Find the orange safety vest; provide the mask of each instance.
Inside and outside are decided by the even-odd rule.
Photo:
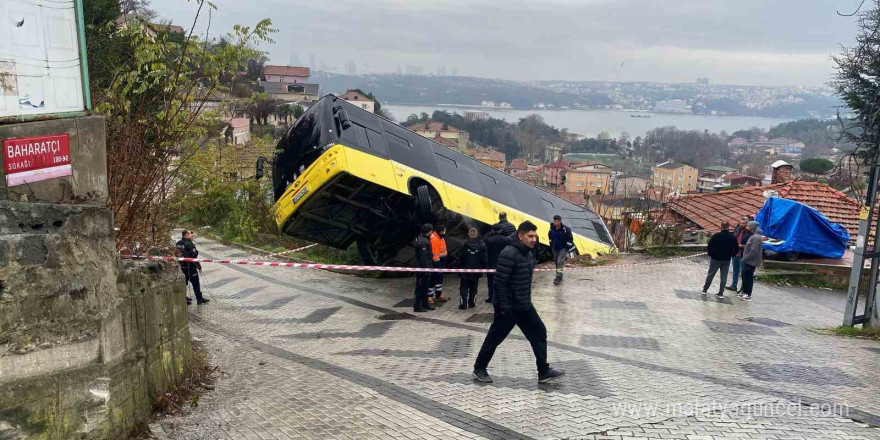
[[[433,261],[439,261],[441,257],[447,257],[447,249],[445,239],[441,237],[435,232],[430,236],[430,239],[433,256]]]

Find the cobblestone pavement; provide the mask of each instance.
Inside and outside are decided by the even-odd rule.
[[[842,320],[845,297],[839,292],[757,285],[752,303],[700,296],[707,261],[696,259],[627,268],[598,268],[568,272],[562,286],[552,286],[552,273],[535,274],[534,302],[548,329],[550,363],[569,372],[557,385],[538,385],[531,349],[517,329],[499,349],[489,368],[496,382],[485,386],[470,379],[473,362],[493,315],[481,280],[478,308],[464,311],[457,309],[458,277],[446,276],[446,294],[454,300],[427,314],[411,314],[412,279],[369,279],[312,270],[206,264],[202,282],[213,302],[190,308],[193,335],[205,343],[213,361],[226,372],[190,415],[160,422],[171,439],[288,439],[367,438],[448,439],[669,438],[880,439],[880,343],[823,335],[813,329],[838,325]],[[199,239],[200,254],[209,257],[244,257],[241,251]]]

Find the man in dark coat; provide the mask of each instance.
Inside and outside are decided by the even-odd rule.
[[[740,278],[740,274],[742,269],[742,262],[743,250],[751,234],[747,227],[747,223],[753,219],[752,216],[743,216],[739,224],[734,228],[733,233],[739,245],[739,251],[737,255],[732,258],[732,284],[726,289],[737,291],[738,289],[738,282]]]
[[[707,294],[716,273],[720,268],[721,272],[721,284],[716,297],[720,299],[724,297],[724,288],[726,285],[728,272],[731,258],[736,256],[739,252],[739,245],[734,235],[729,232],[729,222],[723,221],[719,232],[713,235],[707,246],[707,252],[710,258],[710,264],[708,273],[702,291],[703,296]]]
[[[458,256],[459,268],[464,269],[484,269],[488,267],[488,260],[486,247],[483,242],[477,238],[478,232],[476,228],[470,228],[468,235],[468,240],[459,247]],[[460,302],[459,309],[475,308],[475,298],[482,273],[460,273]]]
[[[563,279],[563,275],[564,263],[571,247],[573,246],[573,235],[570,228],[562,224],[560,215],[554,215],[548,234],[548,236],[556,269],[556,277],[554,281],[554,285],[559,285]]]
[[[186,283],[192,285],[195,296],[196,296],[197,304],[201,305],[209,302],[209,299],[204,299],[200,288],[199,272],[201,271],[201,265],[197,262],[192,262],[180,261],[179,264],[185,276]],[[194,235],[192,231],[188,230],[183,230],[182,239],[176,243],[176,247],[183,258],[198,258],[198,251],[193,241]],[[187,304],[191,304],[192,298],[186,297]]]
[[[499,256],[504,248],[511,243],[511,239],[503,235],[501,225],[497,224],[491,227],[491,231],[484,240],[487,252],[488,268],[492,269],[496,268]],[[495,273],[488,273],[487,277],[488,297],[485,301],[491,303],[494,296],[494,285]]]
[[[429,224],[425,224],[421,226],[419,235],[415,238],[413,245],[415,254],[414,263],[414,267],[429,269],[433,267],[433,254],[429,237],[433,232],[433,225]],[[416,285],[414,291],[414,312],[423,312],[436,309],[433,305],[429,304],[428,297],[428,292],[429,286],[432,276],[431,272],[416,272]]]
[[[519,225],[517,232],[517,240],[505,247],[498,260],[493,301],[495,311],[494,320],[483,343],[474,365],[473,376],[477,381],[489,383],[492,379],[487,372],[487,368],[497,348],[506,338],[514,326],[518,326],[530,343],[536,359],[539,383],[549,382],[563,376],[565,371],[552,369],[547,362],[547,330],[531,301],[531,288],[533,272],[536,262],[532,250],[537,240],[537,227],[528,220]]]
[[[501,234],[506,237],[514,238],[517,230],[515,226],[507,220],[507,216],[506,212],[499,212],[499,222],[495,224],[501,227]]]

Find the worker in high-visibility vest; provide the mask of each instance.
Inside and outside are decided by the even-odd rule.
[[[447,254],[447,248],[445,238],[446,230],[445,226],[438,226],[434,231],[430,237],[431,246],[433,255],[434,268],[446,268]],[[445,302],[449,300],[443,294],[443,287],[444,273],[440,272],[434,272],[430,283],[429,292],[429,303],[432,304],[436,301],[439,302]]]

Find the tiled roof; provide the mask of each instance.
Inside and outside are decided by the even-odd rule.
[[[581,206],[587,206],[587,200],[582,192],[561,192],[555,192],[555,195],[568,201],[576,205]]]
[[[459,143],[451,139],[445,138],[444,138],[438,134],[432,138],[433,141],[445,146],[453,148],[457,148]]]
[[[779,197],[796,201],[810,206],[818,210],[834,223],[838,223],[845,227],[854,238],[857,234],[860,204],[855,200],[823,183],[802,181],[793,181],[788,183],[680,197],[669,201],[669,208],[689,219],[703,229],[710,231],[717,230],[721,222],[726,220],[732,224],[737,223],[745,215],[755,216],[765,202],[764,191],[775,190]]]
[[[483,159],[493,161],[506,161],[506,157],[504,153],[495,150],[489,149],[485,149],[483,152],[478,149],[474,156],[477,159]]]
[[[566,159],[559,159],[558,161],[547,164],[543,167],[548,168],[560,168],[565,169],[569,168],[569,164],[564,160]]]
[[[292,76],[301,77],[310,77],[310,67],[295,67],[287,66],[265,65],[263,73],[265,75]]]
[[[509,166],[509,169],[515,169],[526,170],[528,169],[528,165],[524,158],[517,158],[513,160],[512,160]]]
[[[443,128],[444,123],[436,121],[429,121],[425,123],[420,123],[412,125],[405,127],[413,131],[428,130],[433,131],[458,132],[461,130],[448,124],[446,129]]]
[[[338,98],[348,101],[357,101],[370,102],[374,102],[374,101],[362,94],[354,90],[348,90],[342,95]]]

